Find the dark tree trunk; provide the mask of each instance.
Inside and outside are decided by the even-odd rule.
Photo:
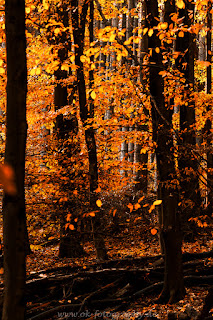
[[[25,155],[27,131],[26,112],[27,77],[26,54],[25,21],[25,0],[5,0],[5,6],[6,45],[7,61],[7,100],[6,123],[6,137],[5,162],[9,164],[14,169],[17,189],[17,194],[14,196],[4,193],[3,204],[3,223],[4,245],[4,283],[5,287],[4,292],[3,313],[2,320],[25,320],[25,289],[26,267],[25,263],[26,247],[26,223],[25,200],[24,182],[25,178]]]
[[[199,187],[199,175],[198,171],[199,165],[199,160],[193,152],[196,146],[195,115],[195,103],[193,95],[191,93],[194,88],[194,63],[195,51],[194,36],[191,32],[184,31],[184,37],[177,36],[176,43],[176,51],[181,52],[176,61],[176,66],[185,82],[182,93],[183,95],[183,102],[180,106],[180,128],[181,140],[179,144],[179,158],[178,163],[181,177],[180,182],[182,201],[183,219],[187,224],[189,218],[199,214],[201,206],[201,199]],[[194,19],[188,16],[193,13],[194,7],[194,3],[184,0],[185,8],[180,10],[179,11],[179,17],[184,25],[190,27]]]
[[[92,126],[87,127],[87,120],[93,118],[93,104],[90,98],[87,102],[86,93],[86,86],[85,81],[83,64],[80,58],[83,54],[84,45],[85,29],[85,25],[88,8],[90,3],[90,20],[93,25],[93,0],[83,2],[81,14],[79,14],[78,4],[78,0],[74,0],[70,3],[72,4],[71,13],[72,23],[75,48],[75,63],[77,67],[77,83],[79,99],[80,111],[80,115],[83,125],[85,129],[85,137],[88,154],[89,162],[89,175],[90,197],[90,206],[92,210],[97,209],[96,202],[96,195],[95,191],[98,187],[98,173],[97,156],[95,136],[94,130]],[[97,253],[97,258],[101,260],[107,260],[107,254],[104,241],[101,232],[101,221],[98,213],[94,218],[94,235],[95,245]],[[93,85],[93,75],[94,74],[90,73],[90,85]],[[91,24],[90,26],[90,40],[91,38],[91,32],[93,33]]]
[[[64,201],[60,209],[61,213],[60,220],[60,233],[59,256],[60,258],[67,257],[72,258],[81,256],[85,253],[80,242],[80,237],[77,231],[77,225],[74,221],[76,217],[76,210],[75,201],[72,201],[73,193],[75,187],[69,182],[73,179],[71,171],[72,165],[69,160],[73,154],[80,150],[74,141],[74,138],[78,131],[78,125],[77,118],[73,115],[64,116],[63,114],[57,115],[55,126],[56,140],[56,144],[59,160],[59,164],[62,168],[64,179],[61,180],[60,184],[61,192],[65,194],[68,200]],[[54,74],[55,78],[54,99],[55,110],[58,110],[70,103],[68,96],[68,87],[65,82],[68,78],[68,71],[60,69],[61,67],[68,57],[68,54],[71,48],[71,40],[69,31],[64,31],[57,35],[54,34],[54,30],[50,30],[49,37],[48,36],[49,43],[55,45],[55,50],[57,50],[57,55],[60,63],[58,68]],[[69,28],[69,18],[67,9],[67,5],[62,3],[55,11],[55,16],[58,22],[62,23],[65,28]],[[72,213],[71,222],[75,229],[65,228],[67,221],[67,217],[68,213]]]
[[[159,212],[160,231],[162,240],[164,245],[165,261],[165,268],[164,285],[163,290],[159,298],[159,302],[166,302],[173,303],[183,298],[185,292],[183,280],[182,259],[182,252],[181,250],[182,240],[180,228],[180,218],[178,210],[178,191],[176,183],[176,174],[174,156],[174,151],[172,125],[172,117],[173,111],[165,106],[164,95],[164,85],[162,77],[158,74],[162,69],[162,58],[161,54],[155,52],[155,48],[160,46],[159,40],[155,31],[149,39],[149,48],[153,49],[150,59],[150,63],[154,63],[155,67],[150,67],[150,90],[152,110],[153,139],[156,144],[156,152],[158,176],[159,183],[158,188],[158,199],[162,200]],[[146,2],[147,8],[147,14],[148,18],[147,23],[149,27],[153,28],[157,22],[155,17],[158,17],[158,4],[156,0],[151,0]]]

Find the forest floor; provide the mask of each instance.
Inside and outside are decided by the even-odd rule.
[[[158,233],[152,232],[156,225],[155,217],[153,213],[151,220],[137,212],[130,214],[125,212],[119,221],[120,229],[115,232],[110,224],[106,227],[105,234],[106,245],[108,252],[109,260],[102,263],[97,261],[95,250],[92,239],[84,239],[82,243],[86,256],[78,258],[59,258],[59,234],[55,230],[51,233],[43,227],[35,232],[29,232],[32,253],[27,257],[27,320],[84,319],[111,319],[115,320],[140,319],[158,319],[167,320],[170,312],[174,312],[181,319],[195,319],[202,306],[209,289],[213,284],[213,224],[209,219],[207,227],[197,228],[196,235],[191,242],[183,241],[183,262],[186,293],[184,299],[174,304],[158,304],[156,301],[162,288],[164,272],[164,263],[160,253]],[[0,282],[0,291],[3,291],[3,276]],[[210,312],[213,320],[213,308]]]
[[[154,262],[160,258],[160,251],[157,233],[153,236],[147,227],[143,230],[137,226],[127,225],[119,235],[115,237],[111,235],[105,238],[111,263],[102,264],[97,262],[93,242],[84,242],[85,257],[76,259],[58,258],[59,245],[32,245],[33,253],[27,257],[27,273],[31,283],[41,280],[46,285],[45,279],[52,278],[52,285],[48,284],[47,295],[52,292],[50,296],[42,299],[38,292],[28,303],[29,319],[35,320],[46,319],[120,319],[168,319],[169,311],[178,314],[189,314],[191,320],[201,310],[204,299],[213,280],[213,238],[211,232],[207,234],[203,228],[200,234],[193,242],[183,242],[183,253],[192,254],[193,258],[186,258],[186,274],[189,278],[186,287],[186,294],[183,300],[171,305],[160,305],[155,302],[160,292],[158,286],[140,294],[141,289],[151,286],[156,282],[163,281],[163,261],[159,262],[154,267]],[[196,279],[203,276],[207,278],[204,281],[200,280],[193,285],[193,275],[198,275]],[[59,286],[64,288],[58,296],[55,292],[55,288]],[[202,257],[203,252],[211,252],[210,256]],[[74,286],[75,281],[77,285],[76,292]],[[161,274],[157,278],[155,272]],[[53,311],[45,314],[45,310]],[[131,298],[136,292],[135,299]],[[93,303],[93,307],[91,307],[89,302]],[[211,312],[213,317],[213,308]]]

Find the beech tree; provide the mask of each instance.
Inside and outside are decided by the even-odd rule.
[[[4,295],[3,311],[2,320],[16,319],[25,320],[25,284],[26,270],[25,263],[26,247],[25,228],[26,224],[24,183],[25,175],[25,153],[27,132],[26,111],[27,77],[26,52],[25,23],[25,0],[5,0],[5,7],[6,46],[7,76],[6,136],[5,163],[9,164],[14,170],[16,187],[17,191],[15,194],[9,194],[5,192],[3,200],[3,224],[4,246],[4,286],[5,284]]]

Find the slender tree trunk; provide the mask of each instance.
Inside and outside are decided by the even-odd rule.
[[[142,168],[136,171],[135,174],[135,180],[136,182],[135,187],[136,191],[142,190],[145,194],[147,192],[148,180],[148,172],[147,168],[148,160],[148,153],[141,153],[142,147],[142,143],[136,139],[135,145],[134,150],[135,148],[134,161],[135,165],[139,164]],[[141,39],[139,43],[139,51],[137,55],[138,57],[139,62],[142,63],[145,56],[148,52],[148,37],[146,33],[144,36],[142,32],[141,37]],[[140,28],[145,28],[146,22],[146,14],[147,16],[146,8],[146,4],[145,0],[141,1],[141,6],[139,14],[139,21],[138,23]],[[139,124],[135,126],[137,131],[141,131],[143,133],[148,132],[149,129],[147,125],[143,125]],[[138,79],[144,86],[146,85],[144,77],[144,73],[140,69],[139,79]],[[144,110],[145,114],[148,116],[149,112],[146,110]],[[142,104],[139,108],[143,108]]]
[[[90,99],[90,110],[87,104],[88,103],[86,95],[86,87],[84,73],[83,64],[80,58],[83,54],[85,31],[85,24],[88,8],[89,3],[90,5],[90,15],[93,10],[93,0],[83,2],[82,9],[80,15],[78,8],[78,0],[73,0],[71,3],[72,6],[71,11],[72,22],[74,42],[75,46],[75,63],[77,67],[77,83],[79,99],[80,111],[80,115],[83,125],[85,129],[85,137],[88,154],[89,162],[89,174],[90,196],[90,206],[92,210],[97,209],[96,204],[96,195],[95,191],[98,187],[98,173],[97,156],[95,136],[94,130],[91,125],[88,129],[86,126],[88,118],[92,119],[93,115],[93,106]],[[104,241],[101,232],[101,223],[100,218],[97,213],[94,219],[94,235],[95,245],[97,253],[97,258],[101,260],[107,260],[107,254]],[[92,74],[90,72],[90,83],[93,84]],[[91,22],[93,25],[93,17]]]
[[[26,238],[25,233],[26,223],[25,200],[24,182],[25,178],[25,155],[27,131],[26,110],[27,78],[26,53],[25,22],[25,0],[5,0],[5,7],[6,44],[7,62],[7,100],[6,123],[6,137],[5,162],[12,166],[15,172],[17,191],[17,195],[13,196],[5,193],[3,200],[3,223],[4,245],[4,283],[5,287],[4,292],[3,312],[2,317],[3,320],[23,320],[26,318],[25,309],[25,290],[26,268],[25,258],[26,250]]]
[[[185,84],[183,90],[183,102],[180,108],[180,123],[181,143],[179,143],[179,158],[178,163],[181,177],[180,182],[182,201],[182,206],[183,212],[182,216],[186,223],[188,223],[188,219],[193,216],[198,215],[201,207],[201,199],[199,187],[199,173],[198,175],[199,160],[192,151],[196,145],[195,116],[195,103],[194,98],[191,93],[194,88],[194,58],[195,54],[194,35],[186,31],[184,33],[184,37],[177,36],[176,43],[176,51],[181,52],[181,53],[176,61],[176,65],[185,81]],[[180,10],[179,11],[179,18],[182,18],[184,25],[190,27],[193,20],[189,17],[189,9],[192,14],[195,6],[187,0],[184,0],[185,8]]]
[[[212,145],[213,141],[212,136],[212,119],[209,117],[206,122],[204,130],[205,131],[207,146],[207,177],[208,199],[208,203],[207,201],[208,210],[211,212],[213,205],[213,164]],[[211,57],[212,27],[212,2],[208,0],[207,22],[208,31],[207,32],[207,61],[211,63],[212,59]],[[210,64],[207,68],[207,94],[211,94],[212,88],[212,68]],[[211,105],[209,105],[207,109],[208,110],[209,114],[212,109]]]

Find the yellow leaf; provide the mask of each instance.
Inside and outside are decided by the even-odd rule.
[[[96,95],[95,91],[92,91],[91,93],[91,97],[94,101],[96,97]]]
[[[112,34],[109,39],[109,42],[113,42],[115,39],[115,34]]]
[[[161,204],[162,202],[162,200],[157,200],[155,201],[154,201],[153,205],[156,206]]]
[[[153,34],[153,29],[150,29],[148,32],[148,36],[151,37]]]
[[[43,0],[43,7],[46,11],[47,10],[49,9],[49,5],[47,4],[45,0]]]
[[[80,59],[83,64],[86,60],[86,58],[83,54],[80,58]]]
[[[25,10],[28,15],[30,12],[30,8],[28,8],[30,7],[26,8],[26,10]]]
[[[55,30],[54,28],[54,32],[57,36],[61,31],[61,29],[60,28],[56,28]]]
[[[160,52],[160,48],[158,47],[155,48],[156,53],[159,53]]]
[[[1,58],[0,61],[0,66],[2,66],[4,62]]]
[[[40,67],[35,70],[35,74],[37,75],[41,74],[41,68]]]
[[[64,65],[61,66],[61,70],[69,71],[69,66],[64,64]]]
[[[152,230],[151,228],[151,234],[154,235],[158,232],[157,231],[154,227]]]
[[[101,200],[97,200],[96,203],[97,206],[100,207],[102,206],[102,204]]]
[[[177,0],[176,4],[179,9],[184,9],[185,8],[185,4],[183,0]]]
[[[143,31],[144,36],[148,30],[148,28],[144,28]]]
[[[69,228],[70,230],[74,230],[75,229],[74,226],[75,225],[69,224]]]
[[[71,62],[74,62],[75,60],[75,55],[72,55],[70,58]]]
[[[35,75],[36,70],[35,69],[31,69],[30,71],[30,75],[33,76]]]
[[[0,74],[4,74],[5,71],[4,68],[0,67]]]
[[[140,40],[140,38],[138,37],[134,39],[134,43],[139,44]]]
[[[118,62],[119,61],[120,61],[122,57],[121,53],[120,55],[119,53],[116,58]]]
[[[168,23],[166,22],[160,24],[160,29],[164,30],[167,29],[168,25]]]

